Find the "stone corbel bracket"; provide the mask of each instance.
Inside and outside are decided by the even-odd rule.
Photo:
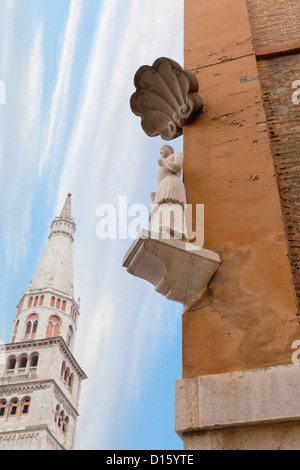
[[[123,265],[130,274],[143,279],[154,285],[157,292],[163,295],[168,299],[181,303],[186,311],[194,302],[200,299],[207,289],[208,283],[221,264],[219,255],[210,251],[196,246],[183,240],[154,238],[148,230],[143,229],[124,256]]]
[[[136,88],[136,92],[131,96],[130,103],[131,109],[133,113],[142,118],[141,125],[144,131],[148,136],[153,137],[160,135],[162,139],[169,141],[174,139],[181,135],[183,126],[203,112],[203,103],[201,98],[198,93],[199,87],[197,78],[194,74],[184,69],[176,62],[170,59],[162,57],[156,60],[151,67],[146,65],[139,68],[134,77],[134,84]]]

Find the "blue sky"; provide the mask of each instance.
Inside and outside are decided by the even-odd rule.
[[[118,207],[119,196],[127,196],[129,205],[138,203],[150,206],[150,193],[156,190],[157,159],[163,142],[159,137],[151,139],[142,132],[139,119],[130,111],[129,98],[134,91],[133,78],[136,71],[143,64],[151,65],[158,57],[167,56],[183,64],[183,0],[22,0],[0,0],[0,79],[6,84],[6,105],[0,104],[0,283],[0,340],[8,342],[19,296],[27,287],[34,274],[46,244],[51,221],[60,210],[68,192],[72,192],[73,212],[77,227],[74,255],[75,296],[81,297],[81,310],[76,341],[75,356],[89,377],[82,386],[76,448],[84,449],[182,449],[182,443],[174,431],[174,381],[181,379],[181,306],[166,300],[154,291],[151,285],[128,274],[122,266],[122,259],[133,240],[99,240],[96,235],[98,205],[106,203]],[[182,150],[182,138],[172,142],[175,150]]]

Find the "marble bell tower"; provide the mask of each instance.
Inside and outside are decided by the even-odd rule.
[[[72,216],[71,205],[71,194],[69,194],[59,216],[54,218],[49,237],[49,241],[34,277],[30,282],[26,292],[22,294],[18,304],[10,342],[0,347],[0,450],[70,450],[74,448],[81,384],[82,380],[87,378],[73,355],[78,319],[80,312],[80,300],[75,302],[73,284],[73,257],[72,248],[76,226]]]

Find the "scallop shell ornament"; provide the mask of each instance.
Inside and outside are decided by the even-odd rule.
[[[169,141],[174,139],[181,135],[183,126],[203,112],[203,101],[198,93],[199,85],[196,76],[190,72],[184,69],[176,62],[170,59],[162,57],[158,59],[150,66],[145,65],[139,68],[134,77],[134,84],[136,88],[136,92],[131,96],[130,102],[130,106],[133,113],[141,118],[141,125],[144,131],[148,136],[153,137],[160,135],[162,139]]]

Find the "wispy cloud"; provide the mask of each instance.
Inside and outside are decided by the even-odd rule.
[[[3,118],[6,113],[4,125],[6,129],[1,150],[2,154],[2,165],[0,178],[1,184],[0,194],[4,197],[6,204],[1,206],[1,210],[4,214],[6,222],[4,237],[6,241],[6,263],[8,267],[17,265],[19,255],[26,249],[25,241],[28,236],[30,221],[31,206],[36,185],[37,165],[38,159],[41,117],[40,112],[44,75],[43,36],[44,28],[42,20],[37,29],[31,52],[21,64],[20,68],[11,72],[12,79],[8,84],[7,103],[3,112]],[[17,210],[20,200],[24,200],[21,214]],[[11,191],[12,178],[15,191]],[[26,193],[26,200],[22,197]]]
[[[13,9],[15,5],[15,0],[8,0],[7,3],[7,10],[9,11]]]
[[[37,118],[40,114],[40,110],[45,64],[43,54],[43,44],[44,24],[42,20],[38,27],[36,36],[31,55],[29,59],[28,66],[27,77],[22,80],[20,85],[22,89],[24,97],[24,113],[27,117],[24,123],[25,127],[24,132],[24,141],[28,141],[27,137],[32,135],[33,131],[37,131],[35,126]]]
[[[66,107],[68,102],[70,82],[72,77],[72,68],[76,47],[78,30],[80,23],[83,5],[83,0],[73,0],[71,4],[63,42],[56,85],[52,98],[52,102],[49,117],[45,126],[41,153],[40,158],[39,171],[41,172],[49,157],[49,152],[53,146],[57,148],[59,138],[63,136],[66,114]]]

